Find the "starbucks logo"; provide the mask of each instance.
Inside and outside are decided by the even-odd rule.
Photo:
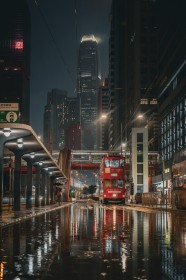
[[[17,118],[17,114],[14,112],[8,112],[6,116],[6,120],[9,122],[16,122],[18,117]]]

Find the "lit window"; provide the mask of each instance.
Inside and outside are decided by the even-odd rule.
[[[157,100],[155,99],[154,99],[150,101],[150,104],[157,104]]]
[[[148,99],[141,99],[140,103],[143,104],[148,104]]]

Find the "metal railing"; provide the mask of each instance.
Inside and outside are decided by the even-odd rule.
[[[159,192],[155,192],[143,193],[142,196],[142,205],[147,206],[158,207],[171,208],[175,208],[175,201],[174,197],[173,192],[169,190],[170,191]]]

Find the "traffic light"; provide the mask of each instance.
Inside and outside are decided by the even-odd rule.
[[[134,183],[131,183],[131,185],[130,194],[133,195],[134,193]]]

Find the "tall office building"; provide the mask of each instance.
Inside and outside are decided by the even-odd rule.
[[[147,176],[150,175],[146,160],[148,157],[148,151],[157,151],[158,147],[157,142],[158,138],[157,103],[157,93],[152,90],[152,83],[158,73],[158,65],[157,56],[158,52],[157,11],[157,1],[145,0],[113,0],[111,8],[111,25],[109,45],[109,76],[110,98],[110,110],[109,143],[110,149],[122,150],[122,143],[126,142],[127,146],[127,150],[130,150],[132,165],[132,172],[130,175],[134,184],[134,191],[143,192],[148,190],[147,181]],[[138,119],[139,114],[145,117],[142,119]],[[156,164],[156,160],[152,160],[152,166]],[[145,130],[144,128],[147,124],[150,128]],[[150,179],[148,182],[150,188]]]
[[[52,89],[47,95],[47,104],[45,107],[44,115],[43,134],[43,139],[46,146],[50,151],[55,150],[59,150],[65,148],[73,148],[75,145],[77,148],[78,139],[80,138],[79,134],[78,125],[71,131],[71,126],[77,124],[77,98],[73,97],[68,97],[66,91],[56,89]],[[73,135],[70,136],[75,140],[75,144],[72,140],[69,144],[68,142],[70,130],[72,134],[77,132],[77,138]]]
[[[162,179],[161,175],[165,178],[162,187],[166,189],[176,188],[181,189],[186,188],[186,170],[185,166],[186,160],[186,36],[186,23],[184,14],[186,8],[186,4],[185,0],[181,0],[178,2],[165,0],[163,1],[159,1],[158,7],[159,15],[158,19],[159,39],[159,54],[158,58],[159,72],[156,80],[153,85],[153,89],[157,92],[158,96],[159,136],[159,148],[162,165],[162,174],[154,180],[154,184],[159,186]],[[169,13],[167,13],[167,4],[169,7]]]
[[[98,150],[108,150],[108,137],[109,117],[109,91],[108,78],[106,78],[103,83],[99,88],[99,95],[98,108],[99,116],[97,125],[98,131],[98,146],[97,144]]]
[[[65,146],[69,149],[71,149],[80,150],[81,146],[81,131],[79,122],[78,117],[78,112],[79,110],[78,106],[77,97],[68,97],[67,100],[66,112],[65,116],[66,120],[66,130],[65,141],[66,145]]]
[[[76,122],[73,123],[68,126],[68,128],[66,138],[67,147],[70,149],[75,150],[80,150],[81,148],[81,133],[80,124]]]
[[[156,120],[157,118],[157,96],[152,91],[151,84],[157,74],[158,67],[157,60],[157,54],[158,50],[157,45],[157,26],[156,1],[132,0],[113,0],[111,10],[111,27],[109,45],[109,73],[110,95],[110,108],[111,114],[109,138],[110,144],[110,148],[117,148],[120,143],[121,138],[125,141],[130,139],[130,135],[131,127],[140,125],[141,124],[135,121],[138,114],[145,114],[147,121],[152,114]],[[155,126],[154,118],[151,123]],[[151,148],[155,149],[155,145]],[[155,130],[157,133],[157,126]]]
[[[146,146],[145,142],[146,136],[142,129],[138,131],[139,126],[148,126],[148,146],[149,180],[160,190],[170,189],[173,187],[182,189],[186,187],[185,157],[186,153],[186,95],[185,91],[186,85],[186,53],[185,49],[186,43],[185,37],[186,27],[184,12],[186,7],[185,0],[180,0],[179,2],[166,0],[112,0],[109,63],[110,101],[110,109],[113,113],[118,110],[118,115],[111,114],[111,122],[109,136],[110,144],[114,145],[119,135],[120,127],[115,127],[118,132],[114,131],[116,122],[115,120],[124,122],[129,129],[124,132],[129,140],[134,140],[131,146],[132,154],[132,164],[136,164],[132,178],[136,177],[134,181],[135,185],[135,191],[144,191],[144,176],[145,157],[141,157],[142,152]],[[155,177],[157,173],[155,168],[153,168],[155,172],[150,175],[150,167],[154,167],[157,153],[158,150],[161,160],[161,170],[158,170],[159,175]],[[142,112],[145,118],[141,121],[135,117]],[[133,133],[131,139],[130,132],[132,128]],[[122,94],[117,93],[120,89]],[[132,150],[134,144],[136,149]],[[167,7],[170,9],[167,14]],[[124,113],[122,116],[122,109]]]
[[[109,110],[110,111],[109,118],[109,149],[116,149],[120,147],[121,131],[121,126],[125,127],[124,122],[126,122],[124,115],[127,109],[127,99],[128,97],[126,87],[127,86],[126,79],[127,79],[126,74],[127,61],[126,50],[126,13],[126,0],[113,0],[112,2],[110,14],[111,14],[109,46],[109,89],[110,93]]]
[[[30,13],[27,1],[25,0],[19,0],[15,1],[9,0],[1,1],[0,7],[1,11],[0,22],[0,103],[10,104],[13,103],[17,103],[19,108],[18,109],[20,113],[20,122],[22,123],[29,124],[30,112]]]
[[[79,47],[78,64],[77,91],[79,103],[79,108],[81,132],[82,133],[81,138],[81,148],[86,150],[93,149],[97,149],[97,128],[98,106],[98,93],[100,81],[99,57],[98,50],[98,44],[95,37],[92,35],[88,36],[83,36]]]

